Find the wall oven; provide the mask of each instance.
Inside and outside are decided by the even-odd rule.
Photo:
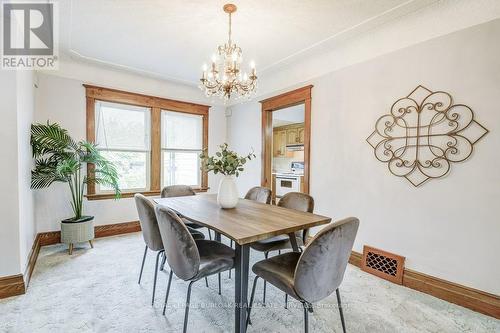
[[[299,192],[300,190],[300,176],[292,175],[276,174],[276,195],[277,197],[281,197],[286,194],[290,192]]]

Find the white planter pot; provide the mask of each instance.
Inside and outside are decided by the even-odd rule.
[[[238,200],[238,192],[234,177],[232,176],[225,176],[220,182],[218,192],[217,201],[221,208],[228,209],[236,207]]]
[[[79,221],[75,222],[68,220],[61,221],[61,243],[69,244],[73,244],[77,243],[90,241],[94,239],[94,224],[93,217],[84,217]]]

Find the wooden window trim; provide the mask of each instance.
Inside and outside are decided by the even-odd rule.
[[[305,105],[304,134],[304,181],[303,192],[308,194],[310,189],[310,148],[311,126],[311,114],[312,92],[313,85],[309,85],[282,94],[265,99],[261,101],[262,125],[262,162],[261,185],[265,187],[272,188],[272,137],[273,133],[272,120],[272,112],[277,110],[301,104]],[[273,193],[276,191],[273,188]]]
[[[155,196],[160,194],[161,188],[161,111],[165,110],[197,115],[201,115],[203,119],[203,134],[202,150],[208,150],[208,135],[209,113],[210,106],[158,97],[91,85],[83,84],[86,90],[86,133],[87,141],[91,142],[95,142],[95,105],[96,101],[104,101],[146,107],[151,109],[151,126],[150,187],[149,191],[135,192],[123,192],[121,197],[131,197],[136,193],[141,193],[148,196]],[[96,194],[95,184],[89,184],[87,187],[87,196],[88,200],[96,200],[113,199],[115,195],[106,193],[100,194]],[[201,180],[201,187],[194,189],[198,192],[203,192],[208,190],[208,173],[203,170]],[[93,165],[89,164],[88,167],[92,171]]]

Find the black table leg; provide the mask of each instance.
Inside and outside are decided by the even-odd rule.
[[[235,332],[240,333],[246,333],[246,323],[248,303],[248,285],[249,263],[249,245],[240,245],[235,243],[236,252],[235,273]]]
[[[290,242],[292,246],[293,251],[295,252],[299,252],[299,250],[296,238],[295,233],[289,233],[288,235],[290,239]]]

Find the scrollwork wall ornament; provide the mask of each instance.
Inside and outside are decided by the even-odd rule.
[[[475,144],[488,133],[487,129],[474,119],[474,114],[471,108],[463,104],[453,104],[452,96],[448,93],[443,91],[434,92],[420,85],[407,96],[398,100],[392,105],[390,113],[382,116],[376,122],[374,132],[367,138],[367,142],[373,147],[375,156],[379,161],[387,163],[389,171],[395,176],[404,177],[416,187],[431,179],[443,177],[449,173],[452,163],[464,161],[471,156]]]

